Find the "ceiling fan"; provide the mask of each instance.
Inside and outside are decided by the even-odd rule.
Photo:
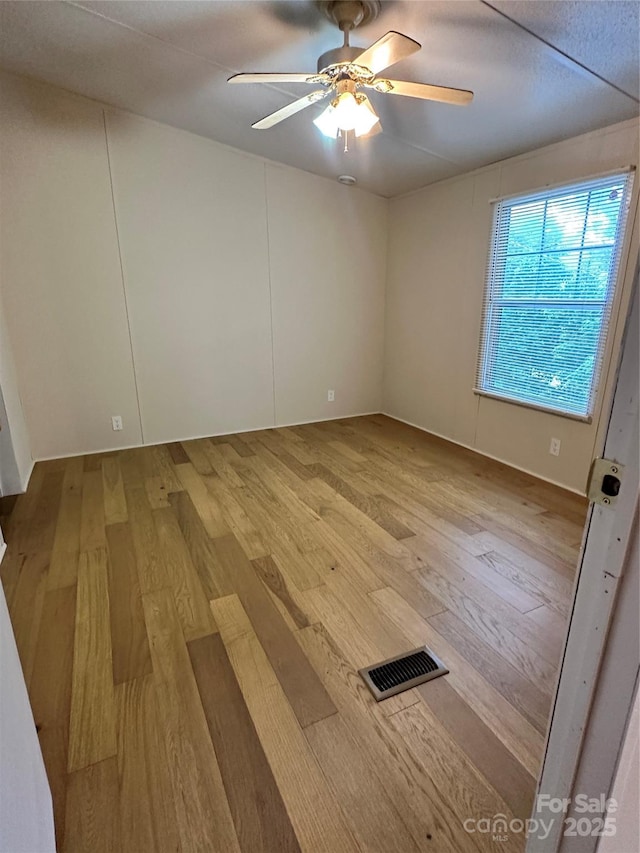
[[[365,49],[349,46],[349,35],[351,30],[376,18],[380,10],[380,0],[318,0],[317,4],[344,34],[344,46],[325,52],[318,58],[318,73],[239,73],[230,77],[228,83],[305,83],[322,87],[274,112],[251,125],[256,129],[268,129],[302,110],[331,96],[330,105],[313,122],[327,137],[335,138],[342,132],[346,136],[351,130],[357,136],[373,135],[382,129],[380,121],[367,96],[360,89],[371,89],[382,94],[393,94],[457,105],[467,105],[473,98],[473,91],[406,81],[399,81],[380,76],[380,72],[421,49],[421,45],[412,38],[392,30]]]

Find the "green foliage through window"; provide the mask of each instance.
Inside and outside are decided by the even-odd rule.
[[[633,173],[624,173],[496,202],[496,206],[484,307],[483,332],[477,379],[478,390],[509,399],[587,418],[592,412],[618,269]]]

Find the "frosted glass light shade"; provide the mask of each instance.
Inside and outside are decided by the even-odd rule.
[[[340,131],[354,131],[356,136],[361,136],[369,132],[379,120],[367,97],[363,95],[356,96],[350,92],[342,92],[319,117],[314,120],[314,124],[320,129],[323,134],[331,138],[336,138]]]

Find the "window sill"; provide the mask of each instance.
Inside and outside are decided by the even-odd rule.
[[[516,398],[501,395],[480,389],[474,388],[473,393],[477,395],[500,401],[509,404],[531,409],[564,418],[587,424],[591,424],[593,421],[592,415],[581,415],[568,412],[534,403],[523,401]]]

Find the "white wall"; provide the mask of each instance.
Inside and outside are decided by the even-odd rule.
[[[382,403],[382,379],[384,323],[384,288],[386,277],[387,201],[277,164],[267,166],[270,260],[273,310],[276,413],[278,423],[299,423],[306,420],[322,420],[348,413],[379,411]],[[327,389],[335,389],[335,403],[327,403]]]
[[[2,74],[0,234],[2,239],[1,277],[7,320],[34,458],[40,458],[234,431],[380,410],[381,402],[387,203],[375,196],[247,155],[192,134],[114,110],[54,88]],[[110,418],[117,413],[123,417],[124,431],[112,432]],[[336,389],[336,403],[326,404],[327,388]]]
[[[0,853],[55,853],[55,844],[52,801],[36,731],[9,617],[4,593],[0,584]],[[0,531],[0,560],[4,548]]]
[[[102,110],[96,103],[66,96],[58,90],[3,78],[0,124],[0,175],[3,183],[0,198],[0,287],[33,456],[39,458],[140,442],[140,434],[107,161]],[[111,432],[109,415],[121,413],[127,426],[127,434]]]
[[[573,489],[583,492],[590,463],[603,426],[600,416],[603,402],[611,393],[614,370],[610,370],[591,425],[473,394],[491,219],[490,199],[638,163],[638,122],[631,121],[545,148],[429,187],[417,193],[390,202],[384,395],[384,411],[394,416]],[[634,262],[630,263],[612,321],[609,351],[617,352],[632,285]],[[560,437],[563,446],[559,458],[548,454],[550,437]],[[637,259],[637,232],[630,256]],[[637,208],[638,189],[636,185],[633,207]],[[633,227],[634,209],[628,224]]]
[[[263,163],[256,159],[243,158],[200,137],[131,116],[109,112],[107,125],[117,216],[145,441],[154,442],[274,424],[272,377],[268,255]]]

